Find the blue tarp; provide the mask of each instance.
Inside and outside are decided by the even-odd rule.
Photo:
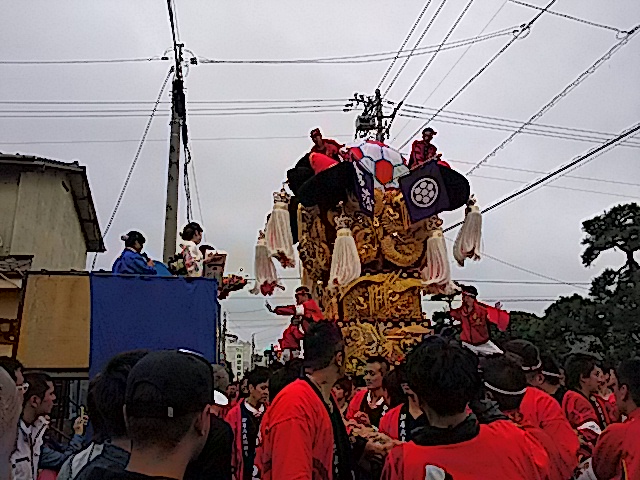
[[[176,277],[126,276],[91,274],[91,324],[90,377],[94,377],[116,353],[138,349],[170,349],[181,348],[197,351],[213,362],[216,354],[216,327],[218,319],[217,281],[210,279]]]

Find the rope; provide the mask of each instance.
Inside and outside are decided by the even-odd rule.
[[[119,208],[133,172],[140,155],[152,122],[157,110],[158,106],[163,95],[169,80],[174,71],[174,67],[172,66],[164,80],[156,101],[148,120],[137,150],[117,200],[113,211],[107,224],[104,231],[103,238],[105,238],[110,230],[117,212]],[[96,253],[92,261],[91,270],[93,270],[95,266],[98,254]]]

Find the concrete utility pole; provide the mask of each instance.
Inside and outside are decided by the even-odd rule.
[[[356,138],[370,138],[371,132],[375,132],[375,139],[381,142],[388,138],[391,125],[397,113],[402,106],[402,102],[396,105],[394,109],[390,115],[385,115],[383,108],[383,101],[380,90],[376,89],[374,96],[368,96],[356,93],[353,98],[345,106],[344,111],[347,112],[352,110],[356,106],[363,106],[363,112],[356,118]]]
[[[253,370],[255,362],[255,334],[256,333],[252,334],[251,349],[251,369]]]
[[[178,213],[179,180],[180,168],[181,128],[185,113],[185,104],[183,84],[182,65],[183,60],[182,55],[183,44],[177,44],[176,70],[173,82],[172,99],[172,108],[169,159],[167,181],[167,188],[163,256],[164,264],[168,263],[169,259],[176,254],[176,241],[178,229],[177,221]]]

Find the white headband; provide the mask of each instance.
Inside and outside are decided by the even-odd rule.
[[[555,377],[559,378],[563,375],[557,373],[549,372],[544,370],[543,369],[541,373],[546,376]]]
[[[541,368],[542,364],[540,360],[539,361],[537,364],[537,365],[530,367],[522,366],[522,370],[525,371],[532,371]]]
[[[484,382],[484,385],[489,389],[498,393],[505,395],[509,395],[514,396],[521,395],[526,393],[526,387],[523,389],[519,391],[508,391],[500,389],[492,385],[487,382]]]

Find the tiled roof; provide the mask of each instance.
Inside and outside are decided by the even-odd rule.
[[[20,255],[16,256],[0,256],[0,272],[7,273],[26,273],[31,267],[33,256],[25,255]]]

